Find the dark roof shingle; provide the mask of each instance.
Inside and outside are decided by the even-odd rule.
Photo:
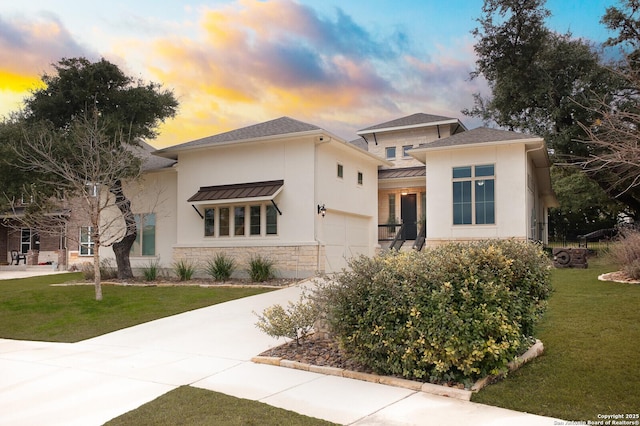
[[[422,113],[417,113],[408,116],[382,123],[359,130],[358,133],[380,129],[418,125],[450,120],[455,120],[455,118],[441,116]]]
[[[479,144],[486,143],[507,141],[539,138],[538,136],[484,127],[480,127],[475,129],[470,130],[445,138],[426,143],[420,144],[418,148],[425,148],[448,147],[463,145]]]
[[[161,150],[161,152],[166,152],[178,150],[185,148],[210,145],[222,143],[261,138],[264,137],[289,134],[307,132],[317,130],[322,130],[320,127],[306,123],[287,117],[280,118],[234,130],[203,138],[188,142]]]

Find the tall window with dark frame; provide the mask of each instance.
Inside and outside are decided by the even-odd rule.
[[[155,256],[156,222],[156,217],[155,213],[148,213],[144,214],[136,214],[135,217],[137,229],[136,239],[132,245],[130,253],[134,256]]]
[[[261,205],[251,205],[250,208],[250,235],[254,236],[261,235]]]
[[[495,169],[493,164],[483,165],[457,167],[453,167],[453,225],[482,224],[495,224]]]
[[[205,236],[215,236],[215,208],[204,208],[204,218]]]
[[[240,207],[234,207],[234,236],[245,236],[245,210],[246,210],[244,206]]]

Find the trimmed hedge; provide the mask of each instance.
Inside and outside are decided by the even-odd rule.
[[[507,363],[526,347],[531,339],[534,326],[544,311],[550,292],[549,261],[538,245],[510,240],[493,240],[469,244],[452,243],[420,252],[402,252],[390,251],[374,258],[358,257],[350,263],[351,271],[344,271],[335,281],[322,290],[329,327],[347,354],[380,374],[400,376],[411,379],[434,382],[456,381],[468,383],[480,377],[505,371]]]

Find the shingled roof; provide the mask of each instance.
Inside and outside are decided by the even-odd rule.
[[[177,151],[187,148],[198,147],[246,140],[257,139],[265,137],[289,134],[302,133],[312,131],[322,130],[321,128],[311,124],[306,123],[287,117],[282,117],[273,120],[245,127],[188,142],[182,144],[159,150],[156,154],[162,154]]]
[[[479,144],[488,143],[504,142],[529,139],[540,139],[538,136],[484,127],[480,127],[475,129],[453,135],[449,137],[436,140],[432,142],[420,144],[417,149],[426,148],[426,149],[433,148],[454,147],[452,146]]]
[[[454,118],[441,116],[422,113],[417,113],[408,116],[382,123],[368,127],[358,131],[357,133],[360,134],[382,129],[409,127],[446,121],[458,121]]]

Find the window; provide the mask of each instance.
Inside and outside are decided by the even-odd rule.
[[[413,148],[413,145],[406,145],[402,147],[403,157],[410,157],[409,153],[407,152]]]
[[[358,185],[363,185],[363,173],[358,171],[357,174],[357,181]]]
[[[20,252],[24,254],[26,254],[32,247],[31,248],[32,233],[30,228],[21,228],[21,237]]]
[[[205,236],[214,236],[215,228],[215,209],[211,208],[204,208],[204,220],[205,232]]]
[[[267,205],[266,210],[266,235],[277,235],[277,218],[278,214],[275,206],[271,205]]]
[[[342,164],[338,163],[337,166],[337,177],[342,179],[343,177],[344,172],[343,168],[344,169]]]
[[[245,207],[234,207],[234,236],[241,236],[245,235]]]
[[[494,165],[479,165],[475,166],[453,167],[453,221],[454,225],[474,224],[495,224],[495,180]]]
[[[230,228],[230,211],[229,207],[221,207],[219,210],[219,236],[229,236]]]
[[[204,229],[205,237],[241,237],[245,236],[258,237],[278,234],[278,211],[276,207],[270,203],[238,206],[210,207],[204,209]]]
[[[80,227],[80,244],[79,251],[81,256],[90,256],[94,254],[94,243],[92,235],[94,229],[90,226],[86,227]]]
[[[261,235],[261,205],[250,206],[250,235],[254,236],[255,235]]]
[[[131,249],[131,255],[136,256],[155,256],[156,219],[155,213],[148,213],[146,214],[136,214],[135,216],[137,231],[136,239]]]
[[[395,159],[396,157],[396,147],[387,147],[385,148],[386,158],[389,159]]]

